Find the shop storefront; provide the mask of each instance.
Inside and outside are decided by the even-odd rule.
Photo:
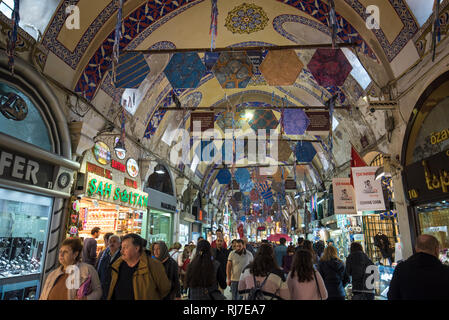
[[[0,112],[0,300],[37,300],[46,275],[54,269],[58,262],[58,245],[63,234],[64,217],[66,213],[64,207],[69,198],[74,174],[79,168],[79,164],[70,160],[71,156],[70,136],[64,115],[59,108],[58,102],[44,80],[20,59],[16,60],[16,76],[12,77],[8,69],[6,57],[3,53],[0,57],[0,97],[1,101]]]
[[[402,163],[404,167],[403,176],[404,187],[406,196],[409,201],[409,217],[412,240],[421,234],[431,234],[439,240],[441,247],[440,260],[448,265],[449,257],[449,128],[448,124],[449,114],[449,72],[446,72],[434,81],[424,92],[415,106],[416,113],[414,112],[409,122],[404,139]]]
[[[92,149],[85,151],[75,192],[76,198],[71,206],[71,216],[67,228],[67,236],[78,236],[84,239],[90,237],[92,228],[99,227],[102,235],[109,232],[122,236],[129,233],[142,234],[142,222],[146,218],[149,201],[148,193],[144,192],[140,189],[139,168],[136,161],[131,157],[124,163],[120,162],[125,158],[125,155],[112,153],[109,146],[113,146],[113,140],[106,143],[101,141],[96,143]],[[97,240],[97,251],[104,249],[104,241],[101,235]]]

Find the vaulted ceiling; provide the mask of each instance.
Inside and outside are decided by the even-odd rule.
[[[196,88],[175,91],[182,105],[196,108],[209,107],[278,105],[285,104],[321,106],[334,95],[338,94],[337,105],[350,105],[350,110],[335,110],[333,124],[333,147],[330,151],[328,135],[316,136],[312,131],[300,136],[286,136],[286,139],[322,139],[313,145],[318,153],[311,163],[305,166],[302,189],[320,185],[350,159],[350,141],[359,151],[368,145],[376,145],[378,150],[388,148],[385,138],[384,112],[369,113],[366,96],[382,99],[386,86],[419,59],[415,36],[423,23],[415,18],[414,13],[424,11],[415,0],[335,0],[338,25],[338,43],[357,43],[355,48],[343,49],[353,68],[351,74],[341,87],[321,87],[307,67],[316,50],[295,50],[304,68],[291,86],[269,86],[260,75],[253,77],[246,89],[223,89],[213,72],[207,72]],[[162,106],[174,106],[172,99],[173,89],[164,72],[172,54],[144,54],[150,71],[138,89],[116,89],[110,75],[118,1],[104,0],[68,0],[59,2],[43,36],[42,44],[45,49],[42,58],[43,71],[90,101],[113,121],[117,121],[120,103],[132,97],[133,103],[127,106],[128,130],[145,145],[169,159],[170,149],[176,142],[173,135],[174,129],[190,127],[190,112],[165,112],[157,109]],[[250,16],[246,10],[239,13],[238,7],[245,3],[240,0],[218,0],[218,34],[215,47],[246,46],[258,46],[331,43],[328,2],[323,0],[269,0],[249,1],[248,5],[255,6]],[[124,0],[121,51],[134,50],[181,48],[206,48],[211,46],[210,29],[211,1],[207,0]],[[218,171],[213,164],[200,163],[191,167],[202,182],[202,187],[222,201],[228,186],[218,184],[215,178]],[[80,8],[80,29],[68,29],[66,23],[66,7],[70,4]],[[366,22],[369,16],[366,9],[369,4],[379,8],[380,29],[369,29]],[[75,120],[88,120],[89,115],[83,117],[72,115]],[[281,116],[280,109],[272,111],[278,120]],[[296,160],[293,154],[288,162]],[[204,59],[204,53],[199,53],[200,58]],[[421,15],[420,20],[428,20]],[[291,169],[290,178],[294,176]]]

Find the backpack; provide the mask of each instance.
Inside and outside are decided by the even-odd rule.
[[[246,299],[244,300],[266,300],[262,289],[266,282],[269,276],[269,273],[262,283],[261,282],[259,286],[258,287],[255,276],[253,274],[254,283],[254,287],[250,289],[250,290]]]

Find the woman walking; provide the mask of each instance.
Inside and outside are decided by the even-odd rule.
[[[312,253],[310,250],[302,249],[298,249],[295,254],[291,272],[288,276],[287,282],[291,297],[292,300],[326,300],[328,297],[328,293],[322,277],[319,272],[316,271],[313,265]]]
[[[218,289],[219,285],[222,289],[226,289],[226,279],[219,270],[220,264],[217,260],[213,260],[210,243],[206,240],[203,240],[198,243],[196,254],[192,262],[188,265],[185,282],[186,287],[190,289],[188,295],[189,300],[222,300],[225,298]]]
[[[62,265],[50,273],[46,280],[41,293],[40,300],[100,300],[102,293],[101,284],[97,272],[93,266],[89,264],[81,262],[81,254],[83,247],[79,238],[70,238],[63,241],[62,245],[59,251],[59,262]],[[66,281],[74,272],[79,272],[79,279],[79,283],[74,283],[74,287],[78,287],[80,289],[72,289],[67,287]],[[78,279],[75,275],[73,278]]]
[[[262,244],[256,254],[254,259],[244,270],[241,276],[238,285],[239,294],[243,296],[243,300],[253,300],[257,298],[252,296],[253,289],[256,285],[260,289],[261,295],[264,300],[290,300],[290,295],[284,273],[279,267],[276,262],[273,247],[268,244]]]
[[[349,282],[349,278],[346,273],[344,263],[338,258],[338,254],[336,248],[332,246],[327,246],[322,255],[318,264],[318,270],[323,278],[327,290],[329,295],[328,300],[345,300],[345,293],[344,286]]]
[[[169,294],[163,300],[173,300],[177,299],[178,301],[181,297],[177,262],[172,258],[169,255],[168,249],[164,241],[159,241],[153,244],[153,249],[155,258],[160,261],[163,265],[168,278],[171,282],[171,286]]]

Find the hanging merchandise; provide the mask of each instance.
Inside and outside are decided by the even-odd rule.
[[[277,142],[277,147],[278,161],[287,162],[292,154],[293,152],[289,142],[283,139],[279,138]],[[277,153],[275,152],[271,152],[272,155]]]
[[[250,200],[254,202],[259,200],[258,194],[256,190],[257,189],[254,189],[250,191],[250,196],[249,194]]]
[[[248,122],[252,129],[258,132],[259,129],[265,129],[266,131],[266,136],[270,135],[270,130],[274,130],[278,127],[279,123],[279,121],[271,110],[255,110],[254,113],[253,118]]]
[[[330,127],[329,132],[329,145],[330,153],[332,153],[333,147],[333,132],[332,128],[333,114],[335,108],[335,104],[337,97],[337,95],[334,95],[333,97],[329,99],[326,103],[326,105],[329,110]]]
[[[8,64],[10,68],[12,74],[14,75],[14,57],[17,40],[19,24],[20,20],[20,0],[14,0],[14,6],[12,14],[12,30],[10,34],[9,35],[7,46]]]
[[[242,184],[249,182],[251,179],[250,173],[249,173],[248,169],[244,168],[240,168],[236,170],[235,175],[235,181],[236,179],[237,183]]]
[[[335,9],[335,5],[334,0],[329,0],[329,18],[330,28],[332,31],[332,48],[335,49],[336,47],[337,33],[338,29],[337,18]]]
[[[212,73],[212,69],[218,60],[220,53],[218,52],[205,52],[204,57],[204,62],[207,72]]]
[[[243,196],[241,192],[236,192],[233,196],[234,199],[238,202],[242,201],[242,196]]]
[[[192,89],[197,88],[199,84],[201,79],[205,76],[207,72],[206,68],[199,57],[197,53],[193,52],[188,52],[184,53],[175,53],[172,57],[166,68],[164,69],[164,73],[174,90],[175,89]]]
[[[295,154],[298,162],[305,162],[307,163],[312,161],[316,154],[317,153],[312,143],[310,142],[299,141],[296,146],[295,150]]]
[[[253,75],[253,66],[250,59],[245,52],[224,52],[220,54],[220,55],[216,63],[212,69],[215,76],[223,89],[232,89],[239,88],[243,89],[246,88]]]
[[[211,51],[215,48],[215,44],[216,38],[218,34],[218,9],[217,0],[211,0],[211,22],[210,26],[211,46]]]
[[[441,41],[441,35],[440,16],[439,18],[440,12],[440,0],[434,0],[434,20],[432,36],[432,62],[434,62],[436,55],[436,47],[437,43]]]
[[[242,205],[243,209],[245,212],[249,212],[250,209],[251,201],[249,197],[250,196],[244,195],[243,194],[242,201]]]
[[[219,184],[224,184],[226,185],[230,183],[231,181],[231,174],[228,169],[220,169],[216,177],[217,181],[218,179]]]
[[[254,184],[252,180],[247,180],[249,181],[245,182],[239,184],[240,188],[241,191],[244,192],[249,192],[254,189]]]
[[[278,183],[284,182],[286,176],[287,178],[290,173],[289,170],[287,168],[279,166],[275,174],[273,176],[273,180],[276,182],[280,182]]]
[[[139,87],[150,72],[150,69],[146,60],[143,54],[139,53],[128,52],[120,54],[116,68],[115,74],[115,78],[114,83],[116,88],[133,88],[135,89]],[[132,104],[135,104],[135,93],[132,100]]]
[[[284,126],[285,134],[290,135],[303,135],[306,131],[310,123],[309,119],[305,112],[301,109],[286,109],[284,112]]]
[[[319,85],[323,87],[342,86],[352,70],[352,67],[341,49],[329,49],[321,48],[316,50],[316,51],[309,63],[308,68]]]
[[[272,51],[269,51],[267,55],[262,63],[259,68],[264,78],[270,86],[289,86],[293,85],[296,81],[304,66],[298,57],[297,53],[293,50],[276,50]]]
[[[123,0],[117,0],[118,2],[117,19],[115,30],[115,35],[112,56],[112,79],[115,84],[117,82],[116,75],[116,68],[119,63],[120,49],[120,41],[122,37],[122,27],[123,5]]]

